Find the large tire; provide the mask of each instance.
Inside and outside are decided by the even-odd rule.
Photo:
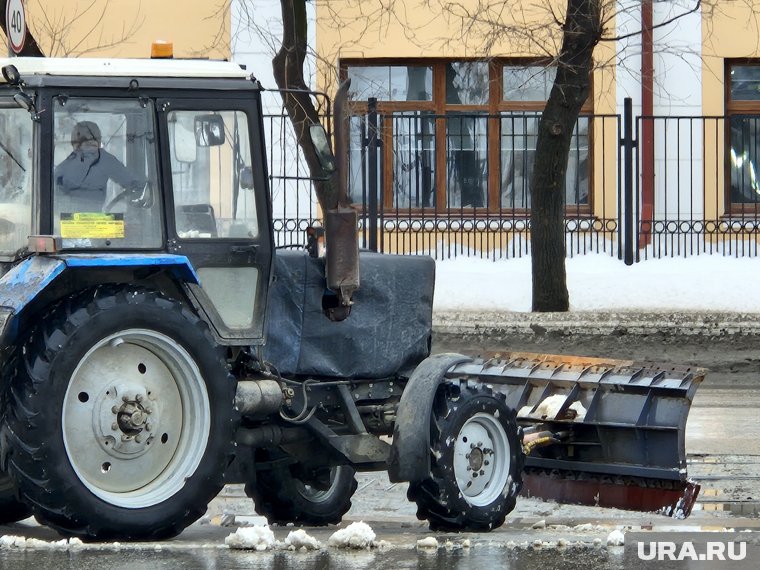
[[[351,506],[351,498],[358,487],[353,467],[344,465],[330,468],[329,487],[321,490],[306,484],[293,475],[289,467],[277,467],[273,469],[258,471],[255,482],[247,484],[245,488],[247,495],[253,499],[256,512],[266,517],[269,523],[284,525],[290,523],[311,526],[325,526],[329,524],[338,524]]]
[[[236,418],[233,412],[235,385],[206,325],[181,303],[142,288],[108,286],[86,292],[59,304],[30,335],[10,393],[3,431],[9,447],[8,472],[18,486],[22,500],[31,505],[37,519],[62,533],[92,540],[149,540],[173,537],[205,513],[208,502],[223,488],[224,472],[232,457]]]
[[[5,455],[5,448],[2,437],[0,437],[0,525],[13,523],[29,517],[32,513],[30,508],[18,500],[17,496],[16,487],[13,481],[3,469]],[[5,412],[9,383],[12,376],[11,371],[15,370],[17,355],[18,351],[14,349],[10,352],[0,375],[0,425],[2,425]]]
[[[490,388],[480,384],[472,385],[464,382],[443,384],[436,395],[431,426],[431,470],[429,479],[409,484],[408,498],[417,503],[419,520],[428,519],[431,530],[465,531],[489,531],[502,525],[508,513],[514,509],[517,495],[521,489],[524,458],[522,450],[520,432],[516,422],[516,412],[506,405],[503,394],[494,394]]]
[[[0,525],[13,523],[31,516],[31,510],[25,505],[17,500],[15,486],[8,475],[0,471]]]

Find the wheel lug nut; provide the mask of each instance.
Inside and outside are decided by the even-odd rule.
[[[473,445],[471,442],[470,447],[472,449],[474,449],[476,447],[474,443]]]
[[[149,432],[152,430],[152,425],[148,423],[145,426],[145,430]]]
[[[482,476],[483,474],[484,476],[484,470],[480,470],[479,474]]]
[[[467,466],[466,469],[467,471],[471,471],[473,469],[469,466]]]
[[[473,478],[477,478],[478,477],[478,473],[476,472],[475,471],[472,475]]]
[[[485,464],[486,466],[489,465],[489,461],[487,460],[485,460],[484,462],[484,466]]]
[[[143,400],[143,396],[141,394],[137,394],[135,399],[136,399],[137,402],[141,402]]]
[[[135,442],[137,443],[141,443],[142,441],[142,437],[140,435],[136,435],[138,436],[135,436]]]
[[[470,458],[470,454],[469,453],[465,455],[465,458],[468,459]]]
[[[124,395],[123,397],[122,395],[122,401],[126,403],[126,402],[130,401],[129,400],[128,396]]]
[[[477,447],[481,447],[483,446],[482,442],[478,442],[477,445]]]
[[[119,412],[119,408],[117,406],[113,406],[111,409],[112,413],[117,414]]]
[[[111,427],[113,431],[117,431],[119,428],[118,424],[117,422],[113,422]]]

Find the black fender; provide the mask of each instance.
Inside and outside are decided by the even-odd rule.
[[[457,353],[444,353],[425,358],[414,371],[406,385],[399,404],[394,428],[393,441],[388,461],[388,474],[391,482],[419,482],[430,476],[430,424],[434,397],[438,388],[445,378],[445,374],[454,366],[461,363],[472,361],[472,358]]]

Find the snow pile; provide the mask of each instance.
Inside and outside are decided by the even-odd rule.
[[[615,529],[609,534],[606,540],[607,546],[623,546],[625,542],[625,536],[623,532],[619,529]]]
[[[317,540],[308,534],[302,529],[298,529],[289,533],[284,542],[285,546],[293,550],[301,548],[308,550],[319,550],[324,546]]]
[[[373,547],[376,535],[369,525],[361,521],[352,523],[344,529],[339,530],[329,537],[328,542],[328,546],[339,548],[366,549]]]
[[[258,551],[264,551],[274,547],[276,543],[274,535],[270,528],[267,525],[241,528],[238,528],[235,533],[231,534],[225,538],[225,544],[231,548],[236,549],[250,549]]]
[[[416,545],[418,549],[437,549],[439,545],[438,540],[434,537],[430,536],[423,539],[418,539]]]
[[[56,541],[48,541],[32,538],[27,538],[22,536],[10,535],[5,535],[0,537],[0,550],[5,549],[35,549],[58,550],[67,550],[80,548],[84,545],[81,540],[77,538],[63,539]]]
[[[532,406],[525,406],[519,410],[518,416],[525,417],[530,417],[540,419],[555,419],[561,408],[567,399],[565,395],[557,394],[544,399],[538,406],[535,411],[531,413]],[[575,414],[574,421],[583,421],[587,411],[581,403],[577,401],[571,404],[568,408],[569,415]]]

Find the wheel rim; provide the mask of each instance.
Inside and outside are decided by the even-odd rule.
[[[337,492],[339,485],[339,481],[343,472],[348,467],[344,466],[339,466],[330,468],[330,484],[329,488],[325,490],[321,490],[304,483],[298,479],[295,480],[295,486],[298,493],[304,498],[310,502],[315,503],[322,503],[330,500]]]
[[[500,496],[509,482],[509,476],[511,459],[510,446],[505,430],[497,418],[490,414],[480,412],[474,415],[465,422],[458,435],[454,447],[454,472],[457,484],[464,499],[473,506],[485,506],[490,504]]]
[[[168,336],[152,330],[130,329],[108,336],[93,346],[81,360],[73,373],[63,401],[62,426],[64,444],[71,466],[84,485],[96,496],[116,506],[128,508],[143,508],[158,504],[177,493],[198,467],[206,449],[210,430],[211,414],[207,390],[201,372],[191,355]]]

